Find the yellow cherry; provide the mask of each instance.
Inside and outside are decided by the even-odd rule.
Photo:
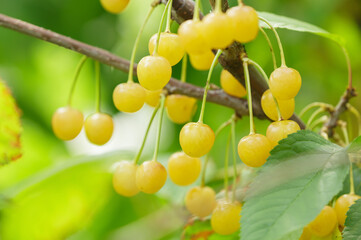
[[[206,41],[202,33],[203,24],[201,21],[193,20],[187,20],[180,25],[178,29],[178,34],[180,38],[182,44],[187,53],[192,54],[199,54],[206,51],[210,49],[206,43]]]
[[[230,17],[224,13],[220,12],[214,12],[206,15],[202,20],[203,24],[203,28],[202,28],[205,40],[210,48],[215,49],[221,49],[225,48],[233,42],[233,37],[234,33],[232,21]]]
[[[335,205],[335,209],[337,216],[339,225],[344,226],[347,215],[346,215],[351,205],[353,205],[355,202],[356,201],[361,198],[361,196],[360,196],[353,194],[344,194],[337,199]]]
[[[271,91],[273,95],[276,99],[285,100],[294,98],[298,93],[301,87],[302,82],[301,77],[298,71],[292,68],[289,68],[285,66],[283,66],[273,71],[270,77],[269,86]]]
[[[228,94],[235,97],[239,97],[240,98],[245,96],[247,92],[243,85],[230,73],[227,70],[223,69],[221,73],[220,82],[222,89]]]
[[[193,188],[188,191],[185,197],[185,205],[189,212],[196,216],[200,218],[203,218],[209,216],[217,205],[216,199],[216,195],[213,189],[209,187],[200,187],[198,186]]]
[[[304,228],[302,234],[299,240],[311,240],[312,236],[312,232],[310,231],[308,226],[307,226],[305,227]]]
[[[139,82],[144,88],[148,90],[153,91],[161,90],[169,81],[171,77],[172,73],[172,69],[169,63],[164,57],[160,56],[147,56],[142,58],[138,65],[137,69],[137,73]]]
[[[114,104],[118,110],[123,112],[132,113],[136,112],[142,108],[146,99],[146,93],[143,87],[136,83],[130,82],[126,82],[128,83],[122,83],[116,86],[116,87],[113,92],[113,100]]]
[[[56,110],[52,117],[52,127],[53,131],[56,136],[57,137],[62,140],[70,140],[75,138],[80,132],[83,126],[83,122],[84,120],[83,115],[80,111],[69,106],[65,107],[62,107]]]
[[[325,206],[317,217],[310,223],[308,225],[309,230],[315,235],[319,237],[324,237],[332,233],[335,228],[337,224],[337,218],[335,210],[331,207],[329,206]]]
[[[261,105],[264,112],[269,118],[275,121],[278,120],[278,115],[277,106],[273,96],[270,90],[268,88],[263,94],[261,100]],[[277,100],[279,108],[281,113],[282,119],[286,120],[290,118],[293,114],[295,106],[295,102],[293,98],[292,99],[284,100]]]
[[[202,71],[205,70],[209,70],[211,66],[215,56],[211,50],[207,50],[202,53],[198,54],[189,54],[189,56],[190,62],[194,69]]]
[[[253,134],[246,136],[241,139],[238,144],[238,153],[240,158],[247,166],[254,167],[259,167],[263,165],[266,161],[270,154],[271,148],[272,150],[271,144],[267,137],[263,135],[259,134]]]
[[[105,10],[106,10],[111,13],[116,14],[122,12],[127,6],[129,2],[129,0],[100,0],[101,4]]]
[[[185,51],[183,46],[178,35],[173,33],[166,32],[162,32],[164,33],[161,33],[158,47],[158,51],[157,54],[167,59],[171,66],[175,65],[183,58]],[[157,38],[157,34],[155,34],[150,38],[148,46],[149,52],[150,55],[154,54],[154,51],[156,43]]]
[[[139,191],[139,190],[136,185],[136,173],[138,166],[135,164],[131,162],[127,161],[120,161],[113,175],[113,186],[116,192],[121,195],[123,196],[127,196],[128,197],[136,195]]]
[[[192,118],[196,110],[197,106],[196,104],[197,100],[193,98],[186,96],[177,94],[173,94],[168,96],[167,96],[165,104],[167,112],[168,118],[174,122],[174,123],[181,124],[191,121]]]
[[[102,145],[109,141],[112,136],[113,132],[113,121],[111,116],[107,114],[101,113],[94,113],[87,118],[84,125],[86,135],[89,141],[97,145]]]
[[[183,126],[181,130],[179,138],[182,149],[188,156],[193,157],[200,157],[208,153],[211,149],[214,143],[215,135],[212,129],[207,125],[203,123],[199,122],[190,122]]]
[[[241,211],[242,205],[238,202],[232,202],[224,200],[223,201],[219,201],[211,216],[211,225],[213,230],[217,233],[223,235],[228,235],[237,232],[240,228]]]
[[[233,23],[234,30],[233,31],[233,36],[235,40],[242,43],[246,43],[251,41],[255,39],[258,33],[259,29],[258,16],[256,11],[251,7],[243,5],[238,5],[240,6],[233,7],[227,10],[227,14],[231,19]]]
[[[145,102],[146,103],[150,106],[152,107],[156,107],[159,103],[160,99],[161,92],[162,94],[162,89],[160,90],[154,91],[144,90],[146,91],[146,95]]]
[[[136,172],[136,184],[139,190],[145,193],[151,194],[157,192],[162,188],[165,183],[167,178],[167,174],[166,170],[162,164],[156,161],[152,160],[153,161],[147,161],[142,163],[138,168]]]
[[[270,124],[267,129],[266,135],[270,142],[273,147],[277,145],[279,141],[285,138],[290,134],[297,132],[300,128],[298,124],[294,121],[290,120],[284,120],[280,121],[277,121]]]
[[[181,186],[185,186],[191,184],[196,181],[200,173],[201,169],[201,160],[198,158],[194,158],[190,157],[184,153],[182,152],[177,152],[172,155],[169,159],[168,164],[168,169],[169,175],[172,181],[176,184]]]

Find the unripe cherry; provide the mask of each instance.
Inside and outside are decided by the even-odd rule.
[[[335,210],[331,207],[329,206],[325,206],[316,218],[310,223],[308,225],[309,230],[315,235],[319,237],[324,237],[332,233],[335,228],[337,224],[337,218]]]
[[[225,48],[233,42],[233,36],[234,32],[233,25],[231,18],[227,14],[220,12],[213,12],[208,14],[202,19],[203,25],[203,34],[209,47],[213,49],[221,49]]]
[[[178,29],[178,34],[180,38],[182,44],[187,53],[192,54],[199,54],[204,52],[210,49],[210,48],[206,43],[206,41],[202,33],[203,24],[201,21],[193,20],[187,20],[180,25]]]
[[[240,228],[241,211],[242,205],[238,202],[232,202],[225,200],[223,200],[218,202],[216,207],[213,212],[211,218],[211,225],[213,230],[217,233],[223,235],[228,235],[237,232]]]
[[[122,12],[127,6],[129,2],[129,0],[100,0],[101,4],[105,10],[109,11],[108,12],[116,14]]]
[[[116,86],[116,87],[113,92],[113,101],[115,106],[118,110],[123,112],[132,113],[136,112],[142,108],[146,99],[146,93],[144,88],[137,83],[129,82],[125,83],[122,83]]]
[[[270,154],[271,148],[272,150],[271,144],[267,137],[263,135],[259,134],[251,134],[249,135],[244,137],[239,141],[238,146],[238,153],[240,158],[247,166],[254,167],[259,167],[263,165],[266,161]]]
[[[181,186],[185,186],[191,184],[196,181],[200,173],[201,169],[201,160],[198,158],[194,158],[190,157],[183,152],[179,152],[172,154],[168,162],[168,169],[169,175],[172,181],[176,184]]]
[[[177,64],[183,57],[185,53],[184,47],[183,46],[178,35],[173,33],[165,32],[164,32],[160,34],[160,36],[157,54],[167,59],[171,66],[173,66]],[[150,55],[154,54],[154,51],[157,39],[157,34],[155,34],[150,38],[148,46],[149,52]]]
[[[213,189],[209,187],[200,187],[198,186],[193,188],[188,191],[185,197],[185,205],[189,212],[196,216],[200,218],[203,218],[209,216],[217,205],[216,199],[216,195]]]
[[[211,50],[207,50],[202,53],[198,54],[189,54],[189,56],[190,62],[194,69],[202,71],[209,70],[213,62],[215,56]]]
[[[172,69],[169,63],[164,57],[160,56],[146,56],[141,59],[138,65],[137,69],[137,73],[139,82],[142,86],[148,90],[153,91],[161,90],[169,81],[171,77],[172,73]]]
[[[102,145],[109,141],[112,136],[113,132],[113,121],[111,116],[107,114],[101,113],[95,113],[91,115],[85,120],[84,128],[85,128],[86,135],[89,141],[97,145]]]
[[[284,120],[280,121],[277,121],[270,124],[267,129],[266,135],[269,140],[270,140],[272,147],[276,146],[281,139],[287,138],[288,135],[296,132],[301,129],[300,128],[298,124],[294,121],[290,120]]]
[[[69,106],[64,107],[58,108],[52,117],[52,127],[53,131],[56,136],[57,137],[62,140],[70,140],[75,138],[80,132],[83,126],[83,122],[84,120],[83,115],[80,111]]]
[[[239,97],[239,98],[243,97],[247,94],[246,90],[242,84],[230,73],[227,70],[223,69],[221,73],[220,79],[220,83],[223,90],[228,94],[235,97]]]
[[[276,99],[285,100],[294,98],[298,93],[301,87],[302,82],[301,77],[298,71],[292,68],[289,68],[285,66],[283,66],[273,71],[270,77],[269,86],[271,91],[273,95]]]
[[[261,105],[264,112],[269,118],[275,121],[278,120],[278,115],[277,106],[273,96],[270,90],[268,88],[263,94],[261,100]],[[293,114],[295,106],[295,102],[293,98],[292,99],[284,100],[277,100],[279,108],[281,113],[282,119],[288,120]]]
[[[182,149],[185,153],[191,157],[200,157],[208,153],[211,149],[214,143],[215,135],[212,129],[207,125],[203,123],[199,122],[190,122],[183,126],[181,130],[179,138]]]
[[[242,43],[246,43],[251,41],[255,39],[257,36],[259,30],[258,15],[256,11],[251,7],[243,5],[238,5],[240,6],[233,7],[229,9],[228,9],[226,14],[230,17],[233,23],[234,30],[233,31],[233,36],[235,40]]]
[[[116,192],[121,195],[123,196],[127,196],[128,197],[136,195],[139,191],[139,190],[136,185],[136,173],[138,166],[135,164],[131,162],[127,161],[120,161],[113,175],[113,186]]]
[[[165,183],[167,178],[167,174],[166,170],[162,164],[156,161],[152,160],[153,161],[146,161],[141,164],[138,168],[136,172],[136,184],[139,190],[145,193],[151,194],[157,192],[163,187]]]
[[[344,226],[347,215],[346,215],[351,205],[353,205],[355,202],[356,201],[361,198],[361,196],[360,196],[353,194],[344,194],[337,199],[335,205],[335,210],[336,212],[339,225]]]
[[[197,100],[194,98],[182,95],[177,94],[174,94],[167,96],[165,104],[167,112],[167,114],[170,120],[174,122],[174,123],[181,124],[191,121],[194,114],[196,110],[197,106],[196,104]]]
[[[146,91],[146,95],[145,102],[146,103],[150,106],[152,107],[156,107],[159,103],[160,99],[161,92],[162,94],[162,89],[160,90],[154,91],[144,90]]]

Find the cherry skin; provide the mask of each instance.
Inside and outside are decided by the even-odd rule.
[[[234,29],[233,30],[233,36],[235,40],[242,43],[246,43],[251,41],[255,39],[257,36],[259,29],[258,16],[256,11],[251,7],[243,5],[238,5],[240,6],[233,7],[227,10],[227,14],[230,18],[232,20]]]
[[[202,156],[208,153],[211,149],[214,143],[215,135],[212,129],[207,125],[203,123],[199,122],[190,122],[183,126],[181,130],[179,138],[182,149],[188,156],[197,158]]]
[[[62,107],[56,110],[52,117],[52,127],[53,131],[56,136],[57,137],[62,140],[70,140],[75,138],[80,132],[83,126],[83,122],[84,120],[83,115],[80,111],[69,106],[65,107]]]
[[[219,201],[211,216],[211,225],[213,230],[217,233],[223,235],[228,235],[237,232],[240,228],[241,211],[242,205],[238,202],[232,202],[224,200],[220,201]]]
[[[169,63],[164,57],[160,56],[147,56],[142,58],[138,65],[137,69],[137,73],[139,82],[144,88],[148,90],[153,91],[161,90],[169,81],[171,77],[172,73],[172,69]]]
[[[294,121],[290,120],[284,120],[280,121],[277,121],[270,124],[267,129],[266,135],[269,140],[270,140],[271,144],[273,147],[277,145],[279,141],[285,138],[290,134],[297,132],[300,128],[298,124]]]
[[[122,12],[127,6],[129,2],[129,0],[100,0],[101,4],[105,10],[106,10],[111,13],[116,14]]]
[[[335,205],[335,210],[337,215],[339,226],[340,224],[343,228],[345,223],[345,222],[347,215],[346,216],[348,209],[349,211],[349,207],[355,203],[355,201],[356,201],[361,198],[361,196],[360,196],[353,194],[344,194],[337,199]]]
[[[200,54],[189,54],[189,56],[190,62],[194,69],[202,71],[209,70],[211,66],[215,56],[211,50],[208,50]]]
[[[200,54],[210,49],[210,48],[206,43],[206,41],[202,33],[203,24],[201,21],[193,20],[187,20],[180,25],[178,29],[178,34],[180,38],[181,42],[184,47],[185,51],[190,54]]]
[[[329,206],[325,206],[320,213],[312,222],[308,224],[308,227],[312,234],[319,237],[324,237],[332,233],[335,228],[337,224],[337,218],[335,210],[331,207]]]
[[[153,91],[145,90],[146,91],[146,95],[145,102],[146,103],[150,106],[152,107],[156,107],[159,103],[160,99],[160,96],[162,92],[162,90]]]
[[[183,46],[178,35],[173,33],[166,32],[162,32],[164,33],[161,33],[158,47],[158,51],[157,54],[167,59],[171,66],[173,66],[177,64],[183,57],[185,53],[184,47]],[[150,39],[148,44],[149,54],[154,54],[154,51],[156,43],[157,38],[157,34],[154,34]]]
[[[198,158],[194,158],[190,157],[184,153],[182,152],[177,152],[172,155],[169,159],[168,164],[168,169],[169,175],[172,181],[176,184],[181,186],[185,186],[191,184],[196,181],[200,173],[201,169],[201,160]]]
[[[311,240],[312,236],[312,232],[310,230],[308,226],[307,226],[305,227],[304,228],[302,234],[299,240]]]
[[[129,82],[125,83],[122,83],[116,86],[116,87],[113,92],[113,101],[115,106],[118,110],[123,112],[132,113],[136,112],[142,108],[146,99],[146,92],[144,88],[137,83]]]
[[[285,100],[294,98],[298,93],[301,87],[302,82],[301,77],[298,71],[292,68],[289,68],[285,66],[283,66],[273,71],[270,77],[269,86],[271,91],[273,95],[276,99]]]
[[[273,96],[270,90],[268,88],[263,94],[261,100],[261,105],[264,112],[269,118],[275,121],[278,120],[278,115],[277,106]],[[279,108],[281,113],[282,119],[288,120],[293,114],[295,106],[295,102],[293,98],[292,99],[284,100],[277,100]]]
[[[123,196],[130,197],[136,195],[139,191],[139,190],[136,185],[136,173],[138,166],[135,164],[131,162],[127,161],[120,161],[113,175],[113,186],[116,192],[119,194]]]
[[[210,48],[215,49],[221,49],[225,48],[233,42],[233,26],[232,21],[230,17],[224,13],[220,12],[215,12],[208,14],[202,19],[203,25],[202,31],[207,43]]]
[[[213,189],[209,187],[200,187],[198,186],[193,188],[188,191],[185,197],[185,205],[189,212],[196,216],[200,218],[203,218],[209,216],[217,205],[216,199],[216,195]]]
[[[167,178],[167,174],[166,170],[162,164],[156,161],[152,160],[153,161],[147,161],[142,163],[138,168],[136,174],[136,184],[139,190],[145,193],[151,194],[157,192],[162,188],[165,183]]]
[[[239,97],[240,98],[245,96],[247,92],[243,85],[230,73],[227,70],[223,69],[221,73],[220,82],[222,89],[228,94],[235,97]]]
[[[175,94],[174,94],[167,96],[165,104],[167,112],[167,114],[170,120],[174,122],[174,123],[181,124],[191,121],[192,118],[195,113],[197,107],[196,102],[198,101],[194,98],[192,98],[187,96]]]
[[[271,144],[267,137],[263,135],[259,134],[251,134],[249,135],[244,137],[239,141],[238,146],[238,153],[240,158],[247,166],[254,167],[259,167],[263,165],[266,161],[270,154],[271,148],[272,150]]]
[[[107,114],[101,113],[94,113],[87,118],[84,125],[85,130],[88,140],[94,144],[99,145],[103,145],[109,141],[112,136],[113,132],[113,121],[111,116]]]

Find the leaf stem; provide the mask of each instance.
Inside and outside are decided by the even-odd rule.
[[[267,34],[263,29],[264,28],[259,27],[259,29],[264,36],[269,46],[272,57],[274,69],[277,69],[277,63],[275,54],[274,49],[270,40]]]
[[[172,9],[172,4],[173,0],[169,0],[170,4],[168,7],[168,11],[167,15],[168,13],[167,17],[166,30],[164,31],[169,32],[170,32],[171,23],[172,21],[171,17]]]
[[[139,149],[137,154],[135,158],[134,159],[134,164],[137,164],[143,151],[150,128],[157,113],[160,107],[160,105],[158,104],[155,109],[154,109],[150,119],[144,136],[143,139],[140,149]]]
[[[96,112],[98,113],[100,112],[101,100],[101,92],[100,75],[100,65],[98,61],[95,61],[95,68],[96,84]]]
[[[158,161],[157,160],[159,149],[161,133],[162,124],[164,108],[165,100],[165,95],[163,94],[161,94],[160,105],[160,110],[158,126],[156,139],[156,143],[154,152],[153,159],[154,161]]]
[[[246,87],[247,93],[247,98],[249,111],[250,125],[250,135],[255,133],[255,129],[254,124],[253,114],[252,95],[251,89],[249,72],[248,67],[248,63],[247,61],[243,61],[244,74]]]
[[[207,95],[207,93],[210,87],[210,81],[214,68],[217,63],[217,61],[219,57],[222,53],[222,50],[219,49],[213,60],[212,64],[208,73],[206,84],[205,89],[204,87],[204,92],[203,97],[201,110],[200,115],[198,122],[204,123],[203,122],[203,120],[205,107]]]
[[[187,66],[187,55],[186,52],[182,60],[181,78],[181,80],[180,78],[181,82],[186,82]]]
[[[133,82],[133,72],[135,57],[141,36],[148,21],[153,12],[153,11],[157,5],[158,4],[151,4],[151,6],[142,25],[141,26],[135,40],[131,55],[129,68],[128,75],[128,81],[126,82],[130,83]]]
[[[162,30],[163,25],[167,15],[167,12],[169,9],[170,4],[171,6],[172,0],[169,0],[166,5],[162,15],[158,30],[157,35],[156,43],[155,48],[153,54],[155,56],[159,55],[158,54],[158,50],[160,39],[160,37]]]
[[[73,94],[74,94],[75,88],[77,81],[78,78],[81,70],[84,64],[88,57],[87,56],[83,56],[77,66],[73,80],[71,88],[68,99],[68,105],[71,106]]]
[[[281,67],[285,67],[286,65],[286,63],[284,53],[283,47],[279,36],[276,30],[267,20],[262,17],[259,16],[259,19],[267,24],[274,33],[277,40],[280,52],[281,62]]]
[[[236,193],[237,175],[237,169],[236,152],[236,139],[235,141],[236,135],[236,122],[237,118],[235,117],[232,118],[231,129],[232,144],[233,162],[233,166],[234,174],[233,178],[232,195],[232,202],[234,202],[236,198]]]

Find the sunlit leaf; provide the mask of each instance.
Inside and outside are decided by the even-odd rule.
[[[347,213],[347,216],[345,224],[345,228],[343,234],[344,240],[360,240],[361,238],[361,200],[358,200],[352,205]]]
[[[10,91],[3,81],[0,78],[0,165],[4,165],[21,157],[20,136],[22,128],[20,122],[20,112],[16,105],[15,101],[12,96]]]

